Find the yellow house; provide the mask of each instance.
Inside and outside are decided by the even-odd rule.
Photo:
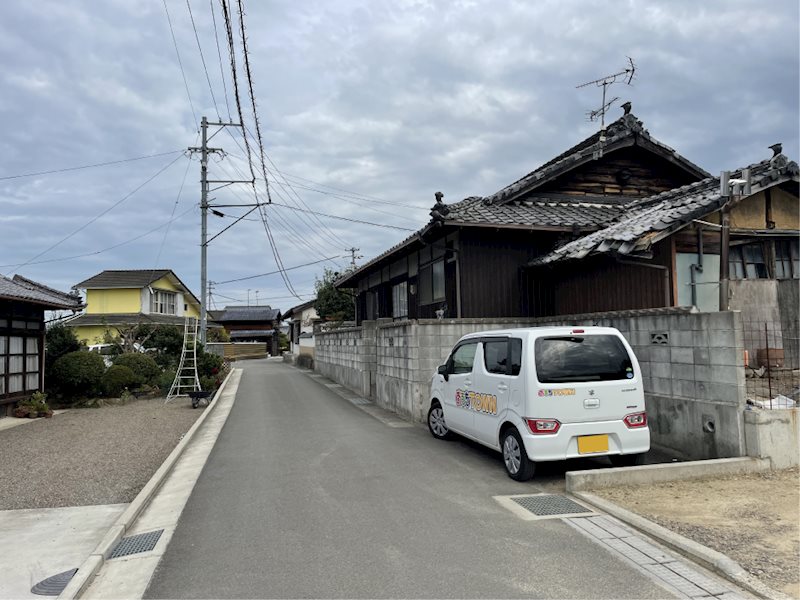
[[[143,270],[106,270],[72,287],[77,290],[84,290],[86,307],[83,313],[64,323],[74,329],[78,339],[89,345],[104,343],[107,331],[112,337],[118,334],[117,327],[141,324],[156,324],[183,325],[186,316],[200,317],[200,302],[189,289],[170,269],[147,269]]]

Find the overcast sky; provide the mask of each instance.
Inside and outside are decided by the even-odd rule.
[[[622,69],[631,55],[637,68],[633,86],[613,85],[609,93],[620,98],[609,118],[621,116],[618,104],[628,99],[650,133],[711,173],[744,166],[771,156],[768,145],[781,141],[789,158],[798,160],[798,4],[796,0],[562,0],[510,1],[244,0],[254,88],[269,168],[286,174],[271,183],[273,205],[265,210],[283,263],[287,268],[334,256],[336,260],[289,271],[292,286],[307,295],[325,265],[337,270],[348,264],[345,249],[354,246],[368,261],[427,222],[437,189],[451,202],[496,191],[599,129],[584,114],[602,104],[599,88],[575,86]],[[196,144],[199,117],[228,120],[228,106],[237,119],[219,0],[189,0],[217,106],[212,98],[185,0],[166,0],[188,85],[183,80],[162,0],[4,0],[0,5],[0,207],[0,273],[19,273],[63,290],[105,269],[170,268],[199,295],[200,266],[199,163],[176,152]],[[209,279],[220,282],[277,270],[263,226],[255,213],[209,244]],[[217,306],[248,300],[286,309],[296,304],[278,274],[215,287]],[[210,162],[210,179],[240,178],[247,169],[239,131],[216,134],[210,145],[225,149],[227,157]],[[252,189],[240,184],[213,192],[215,204],[253,202]],[[169,152],[173,154],[102,167],[27,177],[12,176]],[[211,235],[233,222],[243,209],[222,208],[225,217],[209,216]],[[310,215],[278,204],[394,227],[381,227]],[[245,87],[240,88],[248,128],[255,132]],[[222,70],[215,40],[212,6],[218,26]]]

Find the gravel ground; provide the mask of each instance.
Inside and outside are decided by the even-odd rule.
[[[0,431],[0,454],[3,458],[3,467],[0,471],[0,510],[126,503],[130,503],[202,412],[191,408],[190,400],[181,398],[165,405],[162,398],[133,400],[124,405],[114,405],[97,408],[74,409],[49,419],[38,419],[32,423]]]
[[[796,468],[787,470],[691,481],[679,481],[635,487],[602,489],[594,492],[675,532],[725,554],[768,585],[795,598],[800,598],[800,471]]]

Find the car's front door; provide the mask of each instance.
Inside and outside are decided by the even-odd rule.
[[[445,420],[450,429],[469,436],[474,436],[474,419],[468,403],[473,386],[473,376],[474,366],[479,340],[466,340],[455,347],[447,363],[448,378],[444,383],[443,405]]]

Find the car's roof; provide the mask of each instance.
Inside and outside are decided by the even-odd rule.
[[[556,327],[532,327],[492,330],[473,332],[465,335],[460,339],[467,339],[485,337],[512,336],[521,337],[527,337],[532,336],[536,337],[557,335],[586,334],[590,335],[607,334],[618,335],[619,331],[615,328],[611,327],[587,326],[560,326]]]

